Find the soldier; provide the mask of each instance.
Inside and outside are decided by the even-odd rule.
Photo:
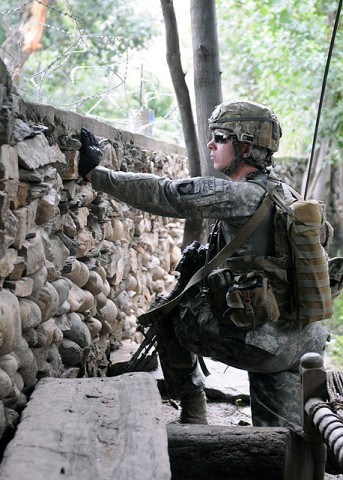
[[[276,240],[287,233],[275,231],[273,218],[275,205],[271,205],[268,212],[255,230],[222,266],[249,277],[252,269],[259,270],[260,261],[270,262],[279,276],[278,281],[270,279],[281,314],[276,313],[274,304],[273,312],[258,320],[246,310],[240,310],[240,314],[225,315],[222,305],[223,298],[230,301],[227,290],[205,301],[201,283],[185,293],[158,336],[158,351],[168,392],[171,398],[181,399],[181,422],[207,424],[206,399],[204,391],[204,376],[199,365],[199,356],[206,356],[249,372],[252,418],[254,426],[278,426],[301,430],[299,361],[302,355],[309,351],[323,354],[328,335],[319,322],[303,325],[283,316],[290,288],[285,272],[285,267],[276,256]],[[202,177],[173,180],[148,174],[116,172],[98,165],[102,154],[94,135],[82,128],[79,173],[86,181],[90,181],[95,190],[105,192],[117,199],[141,210],[159,215],[184,219],[207,218],[216,220],[214,247],[209,240],[209,248],[218,249],[229,242],[259,207],[268,191],[276,184],[280,185],[285,198],[291,194],[273,171],[273,153],[277,151],[282,133],[275,113],[264,105],[247,101],[220,104],[208,119],[212,137],[208,144],[211,159],[215,169],[224,173],[226,178]]]

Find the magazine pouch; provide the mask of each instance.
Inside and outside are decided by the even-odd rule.
[[[273,290],[269,283],[267,278],[261,272],[252,272],[234,277],[232,285],[228,289],[226,295],[226,302],[227,308],[224,314],[224,320],[229,320],[237,326],[244,328],[251,328],[259,324],[267,322],[273,322],[279,319],[280,313]]]

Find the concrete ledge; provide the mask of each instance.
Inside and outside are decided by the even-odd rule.
[[[120,138],[125,141],[150,150],[159,152],[175,154],[186,156],[186,149],[181,146],[157,140],[153,138],[116,128],[109,124],[91,117],[85,117],[73,112],[56,108],[52,106],[36,103],[28,103],[22,105],[22,113],[29,118],[48,126],[51,125],[56,129],[53,136],[58,136],[66,133],[70,134],[79,134],[82,126],[92,129],[96,135],[111,139],[115,139]]]

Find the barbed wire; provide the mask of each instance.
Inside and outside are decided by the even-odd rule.
[[[149,69],[149,61],[145,58],[140,58],[133,50],[125,46],[125,39],[120,35],[110,35],[89,31],[83,20],[75,14],[69,0],[64,0],[64,8],[39,0],[16,2],[12,9],[7,1],[5,9],[0,0],[0,12],[2,28],[6,37],[0,48],[0,54],[4,60],[20,94],[27,100],[50,104],[58,108],[70,109],[86,115],[90,115],[141,133],[159,136],[158,130],[166,131],[167,140],[177,142],[182,142],[181,128],[173,93],[170,86],[163,87],[159,78]],[[46,44],[46,33],[54,32],[52,36],[59,34],[64,40],[57,46],[50,43],[48,47],[38,48],[31,53],[23,51],[25,29],[36,28],[42,29]],[[25,10],[34,2],[45,6],[47,10],[46,19],[24,19]],[[160,119],[155,119],[150,105],[157,101],[166,101],[171,107]],[[68,27],[59,22],[59,15],[69,19]],[[49,8],[57,17],[55,24],[49,20]],[[137,96],[143,84],[145,88],[145,95]],[[138,76],[139,66],[142,70],[144,64],[144,75]],[[55,88],[53,78],[61,80]],[[169,122],[169,128],[165,129],[165,122]],[[101,48],[97,45],[101,42]]]

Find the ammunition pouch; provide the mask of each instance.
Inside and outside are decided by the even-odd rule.
[[[250,328],[255,325],[267,322],[274,322],[279,318],[280,314],[279,308],[272,288],[269,283],[267,278],[261,274],[251,272],[250,274],[234,277],[234,282],[228,290],[226,294],[226,302],[227,308],[223,316],[224,320],[227,318],[238,327],[246,328]]]
[[[261,272],[254,271],[249,273],[235,276],[229,269],[223,269],[213,272],[209,275],[208,284],[212,309],[219,318],[221,323],[232,323],[237,326],[243,328],[251,328],[258,324],[277,320],[281,314],[272,288],[266,276]]]
[[[206,294],[200,295],[193,291],[187,298],[180,302],[180,308],[185,307],[192,315],[192,322],[196,319],[199,329],[204,328],[205,323],[203,317],[204,311],[211,313],[212,318],[211,323],[215,317],[219,325],[226,324],[233,324],[238,327],[248,329],[253,328],[259,324],[278,320],[280,313],[278,305],[272,288],[268,280],[263,273],[255,271],[245,274],[235,276],[229,268],[215,270],[208,276]],[[187,315],[185,311],[181,312],[182,317],[187,323]],[[202,288],[198,285],[198,291]]]

